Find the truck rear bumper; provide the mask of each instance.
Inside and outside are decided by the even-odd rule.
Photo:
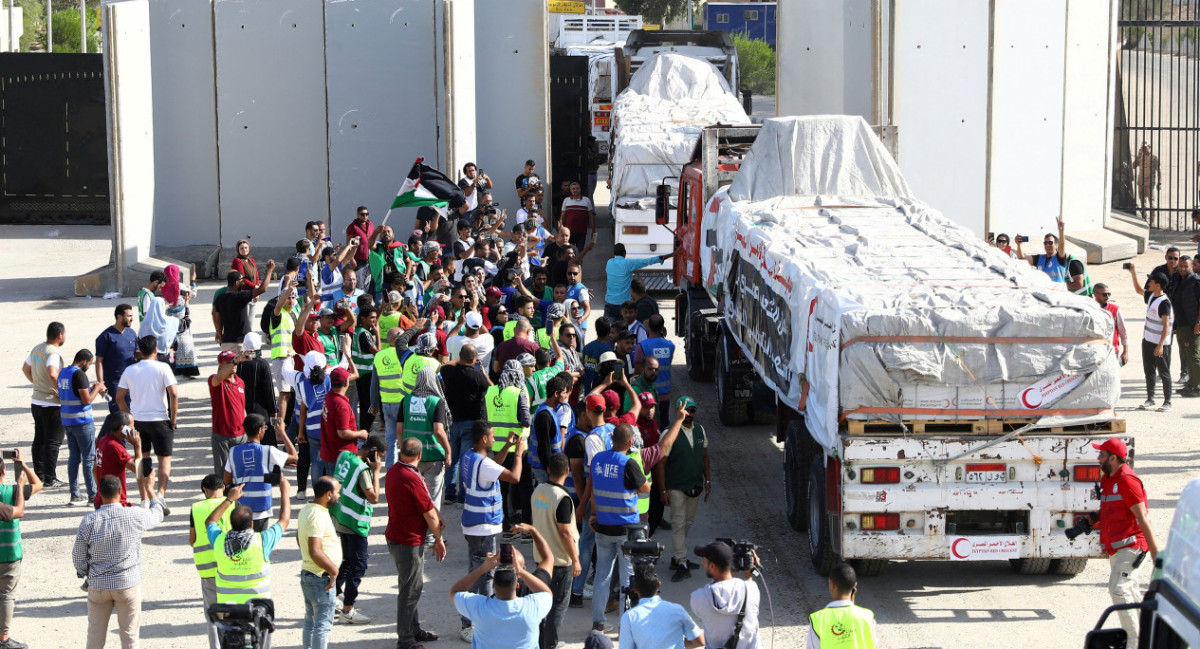
[[[614,243],[621,243],[625,245],[628,257],[634,259],[666,254],[672,251],[674,244],[674,236],[671,230],[656,223],[653,209],[637,209],[616,207],[615,202],[612,210],[614,225]],[[669,272],[672,268],[669,261],[645,267],[646,270]]]
[[[959,538],[982,538],[936,535],[907,534],[899,532],[862,532],[853,534],[844,532],[842,538],[842,557],[846,559],[922,559],[989,560],[997,557],[967,555],[952,557],[951,548],[953,541]],[[1074,542],[1069,541],[1060,530],[1047,535],[1034,533],[1019,538],[1019,558],[1103,558],[1107,556],[1102,552],[1097,533],[1078,537]]]

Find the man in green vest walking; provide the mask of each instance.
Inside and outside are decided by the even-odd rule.
[[[671,508],[672,541],[673,549],[672,568],[674,572],[671,582],[678,582],[691,576],[690,569],[701,567],[688,559],[686,540],[688,531],[694,522],[701,494],[706,502],[711,492],[711,476],[705,431],[703,426],[695,422],[696,404],[694,399],[689,396],[682,396],[676,403],[678,409],[682,409],[685,413],[680,435],[672,446],[666,460],[665,473],[666,490],[662,496],[663,502]]]
[[[20,579],[23,555],[20,524],[25,512],[25,501],[41,490],[43,484],[32,468],[22,463],[19,448],[14,463],[15,485],[3,484],[4,468],[0,461],[0,649],[23,649],[28,646],[10,637],[9,632],[14,613],[15,603],[14,591]]]
[[[401,414],[397,424],[397,442],[402,443],[404,439],[411,437],[421,441],[423,450],[418,468],[428,487],[431,500],[440,513],[445,483],[445,472],[453,460],[448,437],[448,431],[451,420],[448,406],[437,376],[436,370],[431,367],[423,367],[416,376],[414,391],[401,403]]]
[[[857,584],[855,569],[846,563],[839,563],[831,570],[828,585],[833,601],[824,608],[809,615],[810,625],[807,644],[809,649],[874,649],[876,642],[873,612],[854,603]]]
[[[359,586],[368,566],[368,540],[374,508],[380,497],[380,473],[384,465],[385,443],[381,436],[372,436],[367,438],[357,452],[343,451],[339,454],[331,476],[340,483],[340,496],[330,511],[342,550],[342,559],[336,577],[337,598],[342,601],[337,613],[337,621],[348,624],[367,624],[372,619],[355,609]]]
[[[202,593],[206,621],[208,608],[217,603],[216,594],[216,561],[212,546],[205,530],[208,517],[224,500],[223,494],[224,486],[222,478],[215,474],[209,474],[201,481],[201,488],[204,498],[192,504],[190,510],[189,542],[192,548],[194,562],[202,582]],[[220,649],[220,641],[214,626],[210,625],[208,636],[210,649]],[[228,510],[218,523],[222,530],[226,531],[230,529]]]

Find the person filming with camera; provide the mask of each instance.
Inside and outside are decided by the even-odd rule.
[[[532,573],[526,571],[523,557],[512,544],[500,545],[501,554],[488,553],[482,564],[451,587],[450,596],[458,612],[469,619],[476,629],[472,642],[473,649],[537,649],[539,642],[539,626],[552,607],[552,596],[548,585]],[[468,592],[471,587],[488,572],[492,573],[494,596],[489,596]],[[544,557],[539,567],[543,574],[548,574],[554,561],[548,548],[543,546]],[[513,529],[532,534],[536,533],[533,527],[522,523]],[[522,585],[527,592],[523,597],[520,592]],[[538,534],[535,539],[545,543]]]
[[[839,563],[832,568],[827,582],[833,600],[826,607],[809,615],[810,624],[807,643],[808,649],[818,649],[822,647],[847,647],[872,649],[878,644],[875,637],[873,611],[855,605],[857,582],[856,571],[848,563]]]
[[[700,620],[705,636],[707,649],[761,649],[758,616],[760,604],[760,595],[757,585],[753,580],[753,570],[760,563],[752,545],[739,542],[735,544],[741,551],[736,558],[739,568],[743,568],[744,579],[735,578],[732,571],[735,565],[735,554],[731,545],[723,541],[716,541],[707,545],[695,546],[694,553],[702,559],[701,564],[706,576],[713,581],[692,592],[690,602],[691,611]]]

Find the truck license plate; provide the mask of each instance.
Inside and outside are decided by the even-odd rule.
[[[966,483],[1003,483],[1007,482],[1008,472],[1005,464],[969,464],[966,466],[965,479]]]

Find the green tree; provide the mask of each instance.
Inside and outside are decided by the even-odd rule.
[[[26,52],[45,49],[45,0],[15,0],[15,5],[21,8],[23,12],[23,23],[24,31],[19,40],[19,51]],[[7,7],[7,0],[4,1]]]
[[[81,51],[80,42],[80,21],[78,9],[66,9],[55,12],[52,16],[52,20],[54,43],[54,52],[77,53]],[[88,21],[87,46],[87,52],[92,53],[99,52],[101,38],[93,11],[88,11],[85,15]]]
[[[749,91],[753,94],[774,94],[776,81],[776,53],[765,41],[749,38],[742,34],[733,34],[732,38],[737,50],[739,62],[739,74],[741,87]]]
[[[627,14],[643,16],[644,22],[662,25],[669,21],[686,15],[689,0],[616,0],[617,6]],[[693,0],[695,8],[699,6],[698,0]]]

